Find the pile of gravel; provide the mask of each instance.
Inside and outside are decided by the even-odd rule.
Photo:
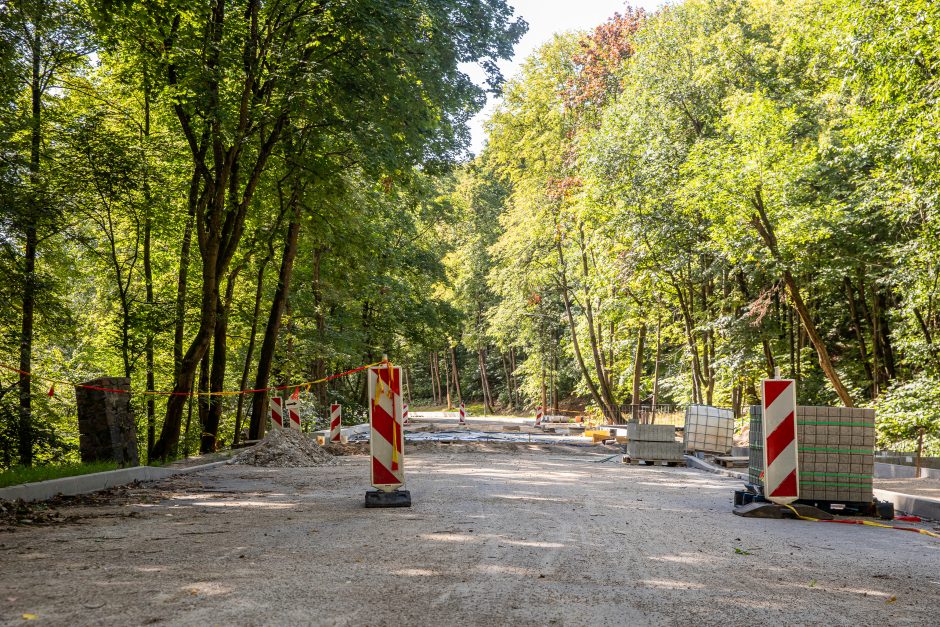
[[[333,456],[318,445],[308,436],[297,430],[274,428],[268,432],[263,440],[256,445],[236,455],[231,459],[229,463],[267,467],[307,467],[325,465],[333,462]]]

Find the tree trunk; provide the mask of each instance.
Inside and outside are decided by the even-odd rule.
[[[641,324],[638,334],[637,342],[634,360],[634,367],[632,387],[632,404],[633,420],[639,420],[639,406],[641,402],[640,396],[643,371],[644,351],[645,338],[647,330],[645,324]]]
[[[453,408],[452,399],[452,378],[450,372],[450,368],[448,360],[445,355],[444,363],[445,375],[446,389],[446,393],[447,409],[449,410]],[[440,363],[439,356],[438,358],[438,364]]]
[[[143,149],[145,168],[143,175],[143,191],[145,207],[144,238],[144,265],[145,293],[147,312],[147,322],[145,344],[146,391],[151,392],[155,391],[154,354],[154,311],[155,307],[151,252],[152,244],[153,210],[153,201],[150,183],[150,173],[147,158],[149,143],[151,119],[150,110],[150,96],[151,90],[147,68],[145,62],[143,69],[144,122],[143,135]],[[148,463],[150,462],[155,439],[155,395],[149,394],[146,400],[147,432],[147,445]]]
[[[594,401],[606,416],[613,418],[613,411],[607,404],[591,377],[581,353],[575,321],[573,315],[567,279],[565,262],[561,239],[556,237],[555,244],[559,260],[560,282],[561,292],[571,335],[573,352],[582,375]],[[543,393],[543,408],[544,406],[544,391]]]
[[[845,277],[843,282],[849,307],[850,318],[852,323],[859,349],[860,357],[868,379],[872,384],[873,393],[877,388],[877,384],[875,380],[871,365],[868,358],[868,351],[863,331],[852,284],[849,278]]]
[[[494,413],[492,399],[486,368],[486,363],[485,350],[481,348],[478,351],[478,356],[481,380],[481,385],[483,393],[485,412]]]
[[[660,374],[661,352],[661,331],[662,321],[660,316],[657,321],[657,332],[653,387],[652,400],[651,423],[655,423],[655,419],[657,408],[659,401],[659,384]]]
[[[32,348],[34,325],[36,278],[35,266],[38,246],[38,231],[37,227],[40,198],[38,192],[39,188],[41,133],[41,99],[43,91],[41,72],[41,41],[39,32],[33,31],[31,43],[31,78],[30,82],[31,102],[30,134],[31,142],[29,169],[32,207],[25,219],[24,274],[19,363],[20,373],[30,373],[32,369]],[[18,451],[20,464],[27,467],[32,465],[32,426],[30,374],[20,374],[19,389]]]
[[[510,409],[515,407],[514,391],[512,385],[512,381],[508,366],[508,356],[502,352],[500,356],[504,372]]]
[[[269,240],[269,252],[260,263],[257,275],[256,290],[249,340],[242,373],[239,390],[245,390],[247,387],[256,339],[257,329],[263,292],[263,284],[266,267],[273,255],[273,249]],[[239,393],[237,402],[235,428],[233,444],[239,443],[242,424],[242,414],[245,395]]]
[[[323,257],[328,250],[324,247],[317,247],[314,252],[313,259],[313,282],[312,289],[314,297],[315,318],[319,345],[319,350],[323,351],[326,345],[326,323],[325,306],[322,286],[321,271]],[[322,382],[315,385],[316,400],[325,413],[328,408],[328,392],[327,382]],[[319,380],[326,377],[327,364],[325,359],[321,356],[314,361],[314,380]]]
[[[211,397],[205,394],[209,391],[211,368],[210,356],[211,350],[206,350],[200,364],[198,382],[198,390],[199,394],[197,398],[198,416],[201,433],[205,432],[207,422],[210,410]],[[187,432],[187,437],[185,443],[185,448],[188,456],[190,446],[189,435]]]
[[[227,361],[227,331],[228,319],[235,285],[241,268],[239,267],[230,272],[227,282],[225,300],[217,304],[218,314],[214,333],[210,381],[210,391],[217,394],[223,391]],[[220,425],[224,397],[220,395],[210,397],[209,410],[200,441],[200,452],[205,453],[214,452],[217,448],[219,423]]]
[[[456,354],[455,347],[451,346],[450,349],[450,354],[452,362],[452,372],[454,380],[455,390],[457,394],[458,403],[461,404],[463,403],[459,379],[459,371],[456,359]]]
[[[407,394],[407,402],[409,406],[412,404],[412,396],[410,382],[409,370],[406,366],[402,370],[404,375],[405,385],[406,390]]]
[[[579,242],[581,254],[582,269],[584,282],[583,288],[585,305],[585,313],[589,335],[589,340],[596,372],[598,376],[600,391],[609,410],[610,417],[616,421],[619,417],[619,409],[615,400],[610,379],[604,367],[601,343],[594,329],[593,300],[588,283],[589,279],[589,267],[584,234],[583,225],[579,225]]]
[[[439,391],[437,387],[437,381],[435,372],[434,359],[433,353],[429,352],[429,375],[431,387],[432,403],[434,405],[439,405]]]
[[[272,304],[261,348],[254,389],[265,389],[268,385],[281,321],[289,295],[293,264],[296,256],[300,229],[301,205],[299,196],[295,193],[290,201],[293,205],[293,211],[286,238],[279,274],[278,283]],[[252,398],[252,407],[249,434],[249,439],[259,439],[263,437],[265,424],[264,419],[267,408],[267,400],[268,396],[266,392],[256,392]]]
[[[854,407],[854,402],[842,382],[832,363],[827,349],[813,322],[811,315],[802,298],[796,281],[788,267],[784,266],[783,275],[784,281],[791,299],[811,342],[816,350],[821,368],[826,375],[834,389],[846,407]],[[772,225],[767,217],[764,207],[760,189],[756,189],[752,204],[758,213],[751,218],[751,223],[762,239],[776,261],[780,264],[784,263],[780,255]]]
[[[694,332],[695,326],[691,311],[686,301],[684,292],[680,285],[674,281],[673,286],[677,295],[683,317],[684,327],[685,333],[691,356],[692,389],[693,403],[700,403],[702,399],[702,374],[699,353],[697,343]]]

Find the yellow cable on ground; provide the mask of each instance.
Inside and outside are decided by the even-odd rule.
[[[935,538],[940,539],[940,534],[935,533],[927,530],[914,527],[901,527],[883,524],[872,521],[854,519],[836,520],[824,520],[812,517],[801,515],[795,508],[786,503],[785,507],[791,510],[798,519],[814,522],[826,522],[846,524],[855,524],[890,529],[915,532]]]

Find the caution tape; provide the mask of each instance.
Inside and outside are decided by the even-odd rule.
[[[191,397],[234,396],[292,389],[298,391],[303,387],[307,392],[312,386],[357,373],[372,367],[390,363],[386,358],[384,360],[352,369],[315,380],[269,387],[234,391],[220,391],[210,392],[198,391],[186,392],[146,391],[125,390],[84,384],[38,376],[4,364],[0,364],[0,368],[35,380],[51,384],[49,396],[53,395],[55,385],[71,386],[79,388],[111,393],[150,396],[178,396]]]
[[[792,511],[798,519],[814,522],[834,523],[845,524],[862,525],[904,531],[914,532],[940,539],[940,534],[916,527],[908,527],[888,525],[871,521],[854,519],[840,519],[826,520],[802,515],[794,508],[787,503],[786,507]]]

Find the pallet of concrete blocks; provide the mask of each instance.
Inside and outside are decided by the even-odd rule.
[[[683,444],[675,440],[675,427],[671,425],[652,425],[633,423],[626,424],[627,438],[626,454],[623,458],[623,463],[642,464],[664,464],[672,466],[684,463]]]
[[[872,484],[875,436],[875,413],[873,409],[799,406],[797,410],[797,434],[799,450],[800,501],[854,504],[870,504],[873,500]],[[763,485],[762,476],[764,466],[761,406],[750,406],[749,479],[752,484]]]
[[[722,455],[728,454],[732,450],[734,426],[734,419],[732,410],[703,405],[690,405],[686,410],[684,436],[685,449],[690,452],[701,452]]]

